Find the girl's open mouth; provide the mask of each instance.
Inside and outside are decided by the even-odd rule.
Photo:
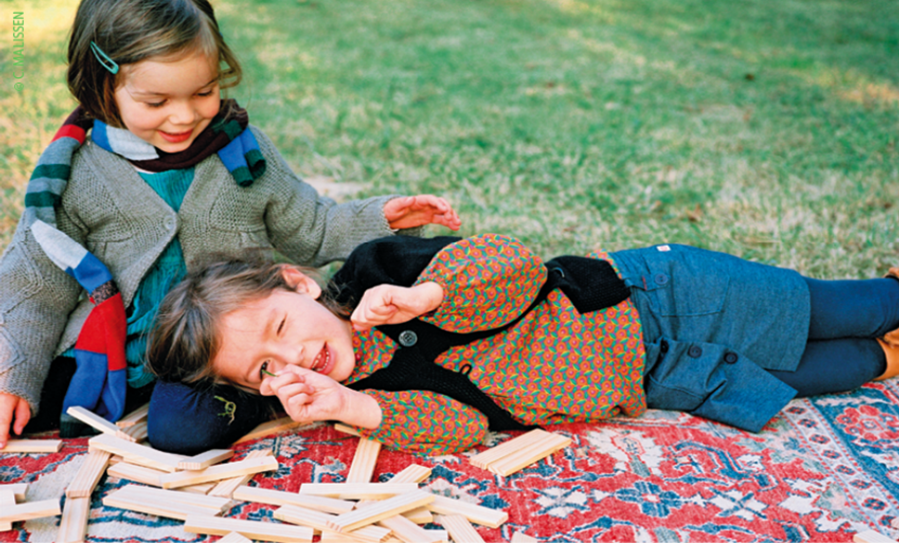
[[[310,368],[313,371],[326,375],[330,373],[333,367],[333,357],[331,351],[326,344],[325,344],[314,360]]]

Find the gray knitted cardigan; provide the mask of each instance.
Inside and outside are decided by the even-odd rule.
[[[339,204],[322,196],[293,173],[267,137],[251,126],[266,161],[267,171],[248,188],[239,187],[216,154],[196,165],[194,179],[177,214],[143,181],[130,163],[88,141],[74,155],[70,179],[57,212],[58,227],[102,260],[111,271],[128,308],[141,280],[177,233],[189,271],[209,253],[239,254],[245,248],[272,247],[298,264],[317,267],[347,257],[354,247],[368,240],[393,234],[383,214],[383,206],[393,195]],[[92,306],[79,285],[46,257],[28,228],[34,220],[33,210],[26,208],[11,242],[0,258],[0,391],[27,399],[33,416],[37,414],[41,390],[52,359],[73,345]]]

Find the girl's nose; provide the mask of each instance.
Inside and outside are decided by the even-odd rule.
[[[181,103],[176,104],[171,112],[169,119],[172,124],[179,125],[188,125],[193,124],[197,116],[195,109],[190,103],[181,102]]]

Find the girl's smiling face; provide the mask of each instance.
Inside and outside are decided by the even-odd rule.
[[[316,300],[320,292],[318,285],[307,277],[308,282],[301,282],[296,291],[276,290],[264,298],[250,302],[244,306],[223,316],[219,324],[220,347],[212,362],[215,373],[237,385],[258,389],[268,372],[276,374],[287,365],[295,365],[321,373],[339,382],[347,380],[356,365],[352,341],[352,329],[349,321],[339,318]]]
[[[200,133],[204,130],[219,111],[220,105],[219,73],[217,63],[199,49],[185,55],[173,58],[150,59],[122,67],[124,79],[114,94],[123,124],[131,132],[164,152],[173,153],[186,150]]]

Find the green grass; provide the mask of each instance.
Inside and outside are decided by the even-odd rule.
[[[492,231],[516,235],[544,255],[582,253],[600,246],[612,250],[662,242],[688,243],[794,269],[815,277],[871,277],[898,261],[898,5],[887,1],[750,0],[743,2],[684,0],[402,0],[375,2],[356,0],[256,1],[214,1],[224,35],[244,63],[245,82],[231,93],[249,109],[252,122],[267,131],[296,172],[314,179],[333,179],[337,187],[362,188],[356,195],[432,193],[447,197],[461,213],[464,234]],[[23,93],[13,91],[9,68],[0,89],[0,248],[8,242],[22,208],[23,190],[37,157],[73,104],[64,87],[65,32],[73,10],[71,2],[30,0],[34,8],[0,1],[6,12],[25,10],[27,19],[28,70]],[[7,65],[10,40],[4,40],[0,54]],[[68,15],[52,20],[53,9]]]

